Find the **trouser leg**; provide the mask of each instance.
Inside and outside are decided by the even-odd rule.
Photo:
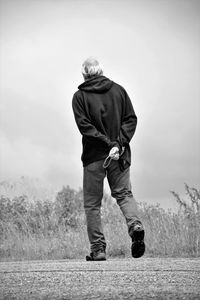
[[[139,221],[138,213],[137,209],[137,205],[136,201],[133,196],[131,189],[130,176],[130,168],[125,169],[127,170],[121,171],[118,161],[112,161],[110,165],[107,169],[107,176],[109,184],[111,190],[111,194],[116,200],[126,220],[127,225],[129,234],[131,235],[131,226],[135,221]]]
[[[106,248],[106,244],[104,235],[102,230],[101,217],[101,205],[103,194],[103,183],[105,176],[105,170],[102,166],[103,162],[102,161],[98,161],[88,165],[88,166],[84,167],[83,185],[84,201],[84,206],[86,217],[88,237],[91,245],[91,250],[92,252],[101,248]]]

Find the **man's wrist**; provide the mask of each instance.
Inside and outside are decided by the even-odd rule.
[[[110,143],[109,148],[112,149],[113,147],[117,147],[119,150],[120,153],[122,149],[122,148],[120,144],[118,143],[120,142],[114,141]]]

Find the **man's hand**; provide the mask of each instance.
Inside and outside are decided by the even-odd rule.
[[[118,147],[114,146],[116,147],[114,147],[110,150],[109,155],[113,160],[118,160],[119,158],[119,151]]]

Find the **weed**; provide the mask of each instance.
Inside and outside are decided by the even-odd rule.
[[[57,195],[54,200],[36,201],[31,204],[26,195],[19,196],[12,199],[1,195],[0,202],[0,257],[1,261],[10,260],[56,259],[69,258],[82,258],[89,252],[89,246],[86,229],[85,217],[83,207],[83,194],[81,190],[76,191],[67,186],[62,189]],[[195,257],[199,256],[200,250],[200,193],[196,188],[191,188],[185,184],[187,200],[183,199],[175,192],[171,192],[174,198],[179,205],[179,211],[176,213],[162,209],[159,205],[150,205],[146,203],[139,203],[139,212],[145,228],[146,256],[182,256]],[[130,246],[131,242],[123,216],[115,201],[107,195],[104,195],[102,209],[102,222],[107,243],[107,254],[112,257],[119,256],[124,257],[130,256]]]

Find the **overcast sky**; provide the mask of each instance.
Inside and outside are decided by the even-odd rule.
[[[134,194],[138,201],[157,202],[172,204],[169,190],[174,190],[181,194],[184,193],[184,182],[199,189],[200,177],[200,17],[200,1],[196,0],[120,0],[90,0],[0,0],[0,72],[0,180],[25,176],[41,178],[52,184],[59,185],[69,185],[74,188],[82,187],[81,138],[75,123],[71,106],[72,97],[78,86],[83,80],[81,74],[81,64],[90,55],[97,57],[104,68],[104,75],[122,85],[127,91],[131,99],[138,118],[138,127],[131,143],[132,153],[131,177]]]

